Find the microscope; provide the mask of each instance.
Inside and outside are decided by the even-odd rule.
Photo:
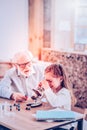
[[[36,89],[32,89],[35,94],[36,95],[34,95],[30,98],[34,100],[34,102],[32,103],[30,103],[26,105],[32,107],[30,108],[41,106],[42,105],[42,101],[41,100],[43,96],[43,94],[42,89],[38,88],[36,91]]]

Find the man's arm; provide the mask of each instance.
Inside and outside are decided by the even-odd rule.
[[[0,97],[7,98],[9,99],[12,93],[11,86],[11,80],[7,72],[6,74],[2,80],[0,82]]]

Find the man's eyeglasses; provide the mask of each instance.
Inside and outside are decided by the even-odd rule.
[[[17,63],[17,65],[21,68],[25,68],[27,66],[31,66],[31,62],[32,61],[20,64]]]

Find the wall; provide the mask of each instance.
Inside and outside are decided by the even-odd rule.
[[[73,89],[74,93],[77,98],[77,106],[79,106],[83,108],[86,108],[87,106],[87,55],[78,53],[64,52],[59,51],[46,48],[47,49],[42,49],[42,58],[40,58],[44,61],[52,62],[55,63],[55,62],[57,63],[61,63],[63,65],[66,72],[69,80],[69,84]]]
[[[0,0],[0,59],[4,60],[4,59],[6,60],[13,56],[14,53],[18,51],[23,49],[27,49],[28,47],[28,0]]]

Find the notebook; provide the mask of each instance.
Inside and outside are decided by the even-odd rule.
[[[74,117],[76,117],[74,112],[70,111],[52,111],[42,110],[38,110],[36,113],[36,120],[55,120],[53,121],[58,120],[72,120],[76,118]]]

